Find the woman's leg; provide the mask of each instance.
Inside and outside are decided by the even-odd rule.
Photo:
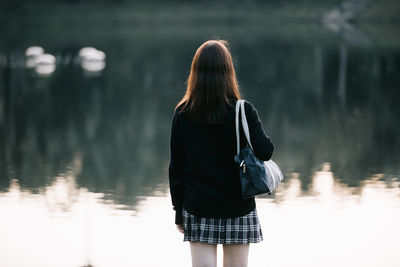
[[[224,244],[223,247],[223,266],[226,267],[247,267],[248,263],[249,245],[250,244]]]
[[[190,247],[192,259],[192,267],[216,267],[217,263],[217,245],[198,242],[190,242]]]

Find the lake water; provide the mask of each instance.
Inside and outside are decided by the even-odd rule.
[[[149,26],[90,29],[67,28],[62,32],[50,26],[44,29],[22,24],[23,36],[14,30],[6,31],[0,50],[0,266],[96,266],[189,266],[190,256],[188,244],[182,242],[182,235],[176,231],[168,190],[169,138],[173,108],[185,91],[185,82],[195,50],[203,41],[216,35],[230,42],[243,97],[253,103],[276,147],[274,158],[287,176],[274,195],[257,198],[257,204],[265,241],[251,247],[250,266],[400,266],[399,244],[400,204],[400,50],[399,41],[383,29],[377,30],[369,25],[355,29],[365,38],[355,39],[320,25],[227,25],[193,28],[181,25]],[[37,44],[56,57],[56,64],[43,70],[27,66],[26,49]],[[92,46],[106,53],[104,63],[85,64],[79,57],[80,48]],[[386,33],[388,42],[382,42],[380,37]]]

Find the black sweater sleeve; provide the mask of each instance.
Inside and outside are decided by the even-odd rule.
[[[173,207],[176,213],[175,216],[175,224],[182,224],[183,222],[182,214],[183,200],[183,183],[185,171],[185,152],[183,142],[183,137],[179,125],[179,120],[178,115],[176,110],[173,117],[171,129],[170,142],[170,152],[169,175],[169,183],[170,191]]]
[[[274,146],[269,136],[265,134],[261,121],[259,118],[257,111],[253,105],[249,102],[245,100],[245,111],[249,129],[250,135],[250,140],[252,144],[254,152],[256,157],[264,161],[269,160],[272,156],[274,150]]]

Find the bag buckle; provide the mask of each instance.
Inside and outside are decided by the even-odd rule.
[[[247,172],[246,171],[246,166],[244,160],[242,160],[239,167],[242,167],[243,165],[243,173]]]

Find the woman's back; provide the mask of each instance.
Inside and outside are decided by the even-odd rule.
[[[175,154],[179,160],[170,165],[170,177],[183,175],[184,182],[182,194],[184,195],[182,203],[186,210],[199,216],[208,217],[238,217],[250,212],[255,206],[254,199],[242,200],[238,168],[234,160],[236,152],[235,113],[234,107],[237,99],[230,99],[230,105],[227,105],[227,114],[219,124],[215,124],[194,121],[183,113],[179,114],[180,108],[175,111],[173,125],[177,130],[172,132],[171,141],[180,148]],[[254,106],[246,101],[245,108],[251,134],[251,141],[257,149],[255,151],[256,155],[265,160],[271,157],[273,150],[272,142],[265,134]],[[243,131],[241,128],[241,147],[245,146],[245,140]]]

